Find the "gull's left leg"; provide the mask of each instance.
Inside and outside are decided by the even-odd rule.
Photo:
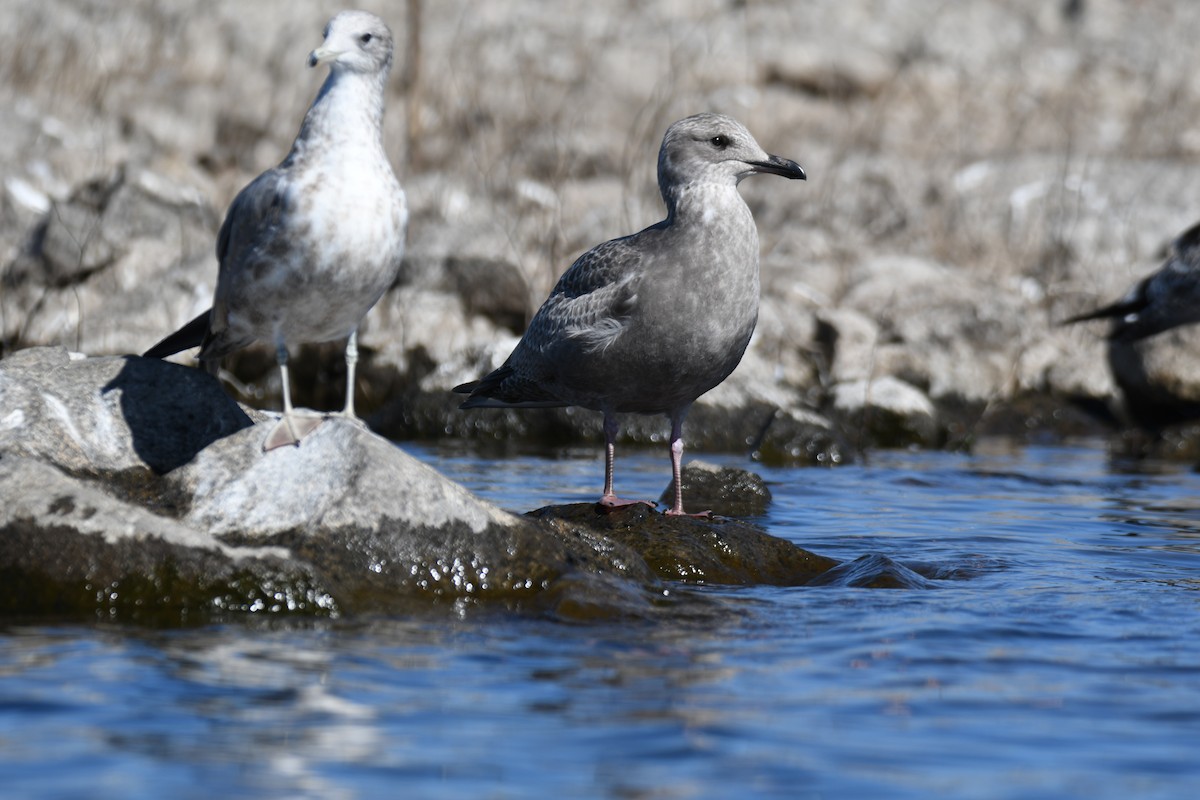
[[[672,412],[670,416],[672,429],[670,447],[674,493],[674,502],[672,508],[668,509],[665,513],[672,516],[690,516],[700,518],[712,518],[713,515],[711,511],[688,514],[684,511],[683,506],[681,475],[682,454],[683,454],[682,426],[691,404]]]
[[[322,423],[322,417],[314,415],[310,412],[297,412],[293,409],[290,393],[289,371],[287,366],[288,352],[285,344],[278,342],[276,352],[277,361],[281,373],[283,400],[283,417],[269,433],[263,445],[264,452],[288,445],[298,446],[303,438],[317,428]]]

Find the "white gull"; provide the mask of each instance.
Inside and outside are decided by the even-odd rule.
[[[199,344],[199,359],[215,373],[221,358],[258,340],[273,344],[282,377],[284,416],[264,442],[264,450],[298,442],[322,420],[292,408],[287,364],[289,347],[346,338],[346,401],[342,414],[353,420],[357,331],[365,315],[394,282],[402,260],[407,219],[406,199],[383,148],[381,129],[386,82],[393,60],[393,35],[381,18],[363,11],[341,11],[325,27],[323,44],[308,56],[309,67],[329,64],[329,74],[309,109],[287,158],[246,186],[233,201],[217,237],[218,276],[212,308],[151,348],[145,356],[161,358]]]

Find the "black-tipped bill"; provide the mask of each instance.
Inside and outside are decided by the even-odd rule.
[[[797,179],[806,180],[806,173],[798,163],[775,155],[769,155],[767,161],[753,161],[747,162],[756,172],[774,174],[790,179]]]

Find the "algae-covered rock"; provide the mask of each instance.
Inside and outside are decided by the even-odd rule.
[[[689,517],[673,517],[658,513],[645,504],[636,504],[613,510],[602,509],[595,504],[581,503],[539,509],[529,513],[535,518],[553,521],[560,530],[576,525],[592,530],[637,552],[661,578],[708,584],[733,584],[804,585],[839,563],[834,560],[816,555],[747,523],[729,519],[706,520]]]
[[[765,513],[771,501],[771,493],[765,481],[755,473],[734,467],[723,467],[699,460],[686,463],[682,469],[681,481],[686,508],[708,510],[717,515],[731,517],[759,516]],[[672,480],[660,497],[659,502],[670,508],[674,500],[674,486]]]
[[[284,548],[233,548],[200,531],[122,500],[46,464],[7,454],[0,458],[0,615],[47,615],[130,621],[164,626],[206,621],[221,615],[241,612],[288,613],[323,616],[338,613],[339,607],[312,566],[294,558]]]

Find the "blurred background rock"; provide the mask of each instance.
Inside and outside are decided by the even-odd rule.
[[[359,405],[377,430],[401,438],[468,437],[491,442],[570,441],[598,435],[599,422],[583,411],[459,413],[447,389],[500,363],[559,274],[586,248],[657,222],[663,214],[654,175],[657,147],[669,122],[702,109],[729,113],[744,122],[768,150],[798,160],[810,174],[806,186],[748,182],[742,190],[757,217],[762,245],[764,301],[758,331],[740,369],[700,403],[689,421],[689,442],[701,448],[752,450],[775,461],[837,461],[869,446],[963,446],[991,431],[1053,437],[1099,430],[1085,406],[1119,426],[1128,422],[1108,367],[1103,324],[1059,327],[1058,320],[1116,298],[1158,264],[1170,239],[1200,218],[1200,5],[1169,0],[945,3],[933,0],[566,2],[397,0],[359,3],[388,19],[400,42],[385,121],[385,143],[410,199],[409,250],[401,280],[370,315],[363,333]],[[4,1],[0,10],[0,356],[37,344],[60,344],[92,355],[139,352],[209,305],[216,276],[214,239],[227,205],[248,179],[281,160],[322,77],[304,66],[325,22],[340,6],[325,2]],[[1185,329],[1140,344],[1151,391],[1200,396],[1200,338]],[[323,409],[340,405],[342,368],[338,344],[303,349],[293,370],[297,402]],[[279,389],[265,346],[228,362],[240,398],[266,406]],[[629,441],[665,436],[665,422],[648,420],[628,428]],[[1171,446],[1191,454],[1186,428]]]

